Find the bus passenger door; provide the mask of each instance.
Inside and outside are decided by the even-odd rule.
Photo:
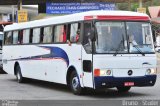
[[[92,25],[92,23],[90,22],[86,22],[82,25],[84,25],[83,27],[84,31],[83,29],[84,33],[83,31],[83,37],[82,46],[83,44],[82,51],[82,60],[83,74],[84,74],[83,77],[83,81],[84,87],[94,88],[93,87],[93,79],[92,64],[92,57],[91,50],[92,52],[91,47],[91,42],[90,42],[88,34],[91,29]]]
[[[84,49],[82,49],[82,60],[83,74],[83,83],[84,87],[94,88],[93,87],[93,77],[91,63],[92,65],[92,55],[90,54],[86,54]]]

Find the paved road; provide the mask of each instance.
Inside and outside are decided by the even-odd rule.
[[[109,89],[105,91],[107,92],[98,92],[94,93],[90,91],[90,92],[82,96],[77,96],[72,94],[68,88],[66,86],[57,84],[40,81],[34,80],[32,80],[26,83],[21,84],[17,83],[15,77],[11,75],[5,74],[1,74],[0,77],[0,100],[24,100],[100,100],[98,99],[104,100],[102,99],[111,100],[123,100],[144,99],[156,99],[160,100],[160,75],[158,75],[157,82],[154,87],[145,87],[141,88],[137,87],[131,89],[129,93],[118,93],[116,89]]]

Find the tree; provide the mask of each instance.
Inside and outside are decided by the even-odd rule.
[[[143,3],[143,7],[146,7],[146,9],[150,6],[156,6],[160,6],[160,0],[153,0],[153,5],[152,4],[152,2],[150,1],[146,1],[148,2]],[[118,3],[117,6],[119,10],[128,10],[128,3],[126,2],[124,3]],[[131,3],[131,11],[137,11],[137,9],[139,6],[138,2],[133,2],[135,3]],[[148,11],[148,10],[147,9],[147,11]]]

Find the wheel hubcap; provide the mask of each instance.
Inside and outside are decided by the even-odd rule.
[[[74,77],[72,81],[72,85],[74,90],[77,90],[79,83],[78,78],[76,77]]]

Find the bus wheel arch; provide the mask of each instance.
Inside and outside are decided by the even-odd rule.
[[[24,82],[24,77],[22,75],[20,66],[18,62],[15,62],[14,69],[14,73],[17,79],[18,83],[20,83]]]
[[[66,80],[68,87],[70,84],[70,78],[73,71],[77,71],[76,70],[74,66],[70,66],[67,71]]]
[[[14,67],[14,75],[16,75],[16,67],[20,65],[19,64],[16,60]]]
[[[74,66],[70,66],[68,69],[67,74],[66,81],[67,79],[67,84],[70,88],[74,94],[78,95],[82,94],[82,89],[78,75],[76,70]],[[78,82],[76,84],[78,85],[76,89],[74,86],[73,81]]]

